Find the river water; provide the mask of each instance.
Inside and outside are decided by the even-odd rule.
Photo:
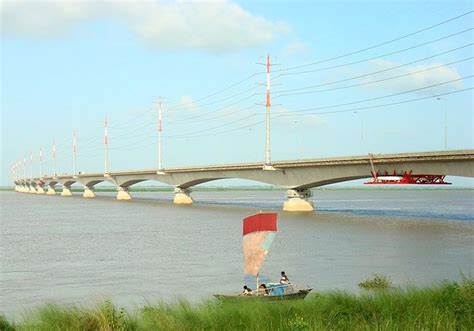
[[[474,190],[316,190],[313,199],[318,210],[312,213],[288,213],[280,211],[285,195],[280,191],[234,191],[194,192],[195,205],[187,206],[172,205],[172,193],[134,193],[134,201],[116,201],[111,193],[99,193],[97,199],[84,199],[78,195],[70,198],[5,192],[1,193],[0,290],[0,312],[10,316],[18,316],[21,312],[47,302],[92,305],[103,299],[112,299],[115,303],[129,308],[160,300],[170,301],[180,297],[196,302],[210,298],[213,293],[239,292],[244,282],[242,260],[242,218],[260,210],[279,212],[279,231],[261,272],[268,280],[276,280],[283,269],[294,283],[311,286],[318,290],[338,289],[357,291],[358,282],[375,272],[390,276],[395,285],[431,285],[446,279],[458,280],[461,272],[472,273],[474,264]]]

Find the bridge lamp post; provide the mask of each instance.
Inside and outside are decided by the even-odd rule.
[[[76,169],[77,171],[77,146],[76,131],[73,131],[73,178],[76,178],[77,176]]]
[[[358,112],[359,111],[354,111],[353,113],[359,116],[360,124],[360,145],[361,153],[365,152],[364,151],[364,143],[363,145],[364,140],[363,131],[363,122],[362,113]]]
[[[55,178],[57,177],[56,156],[56,143],[54,139],[53,144],[52,150],[53,164],[53,178]]]
[[[30,179],[33,179],[33,152],[31,152],[30,157]]]
[[[444,109],[444,149],[447,150],[447,133],[448,129],[447,120],[447,109],[445,99],[440,98],[442,97],[437,97],[437,101],[442,100],[442,106]]]
[[[104,122],[104,175],[105,177],[109,177],[108,160],[108,122],[107,117],[105,117]]]
[[[26,156],[24,156],[23,161],[23,179],[26,179],[27,178],[26,171]]]
[[[42,149],[40,146],[39,155],[39,177],[41,180],[42,176],[42,162],[43,158]]]
[[[160,96],[158,104],[158,121],[157,125],[158,133],[158,167],[157,174],[161,175],[165,174],[163,170],[162,163],[162,100],[161,96]]]

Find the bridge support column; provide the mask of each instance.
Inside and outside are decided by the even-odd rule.
[[[287,191],[287,196],[288,200],[284,202],[283,209],[285,211],[295,211],[299,212],[306,211],[314,211],[314,205],[312,201],[308,201],[312,194],[310,189],[291,189]]]
[[[187,189],[176,187],[174,191],[175,195],[174,196],[174,203],[177,204],[192,204],[193,202],[193,200],[190,195],[191,191],[190,189]]]
[[[32,185],[30,185],[29,192],[29,193],[34,194],[38,193],[37,192],[36,188]]]
[[[22,184],[21,186],[20,184],[19,191],[19,192],[23,193],[27,192],[27,190],[26,186]]]
[[[61,194],[61,196],[72,196],[72,194],[71,187],[69,186],[63,186]]]
[[[36,193],[39,194],[45,194],[44,188],[42,186],[38,185]]]
[[[117,189],[117,194],[116,199],[119,200],[131,200],[132,198],[131,194],[129,193],[128,188],[119,186]]]
[[[56,194],[54,186],[48,186],[48,188],[46,194],[49,195],[54,195]]]
[[[95,198],[96,196],[94,192],[93,187],[84,186],[84,190],[83,195],[84,198]]]

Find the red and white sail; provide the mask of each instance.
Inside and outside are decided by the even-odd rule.
[[[248,217],[243,220],[243,240],[244,262],[244,273],[247,275],[257,276],[265,258],[268,253],[269,248],[277,232],[277,213],[260,213]]]

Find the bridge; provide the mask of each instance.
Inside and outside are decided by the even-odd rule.
[[[474,177],[474,150],[456,150],[447,151],[393,154],[380,154],[361,156],[283,161],[275,161],[270,168],[259,163],[250,163],[164,169],[159,171],[155,169],[104,173],[55,176],[47,176],[40,178],[24,178],[15,180],[15,191],[42,194],[55,195],[57,185],[62,187],[61,196],[72,196],[71,184],[78,183],[83,185],[83,198],[95,198],[94,187],[101,182],[109,182],[117,187],[117,200],[129,200],[133,198],[128,189],[138,183],[146,181],[154,181],[174,186],[174,204],[192,204],[191,187],[204,183],[216,180],[233,178],[246,179],[268,184],[287,189],[287,199],[284,203],[283,210],[290,211],[314,211],[314,203],[309,200],[312,188],[329,184],[371,177],[372,165],[378,173],[396,174],[401,175],[405,172],[412,172],[416,174],[438,174],[467,177]]]

